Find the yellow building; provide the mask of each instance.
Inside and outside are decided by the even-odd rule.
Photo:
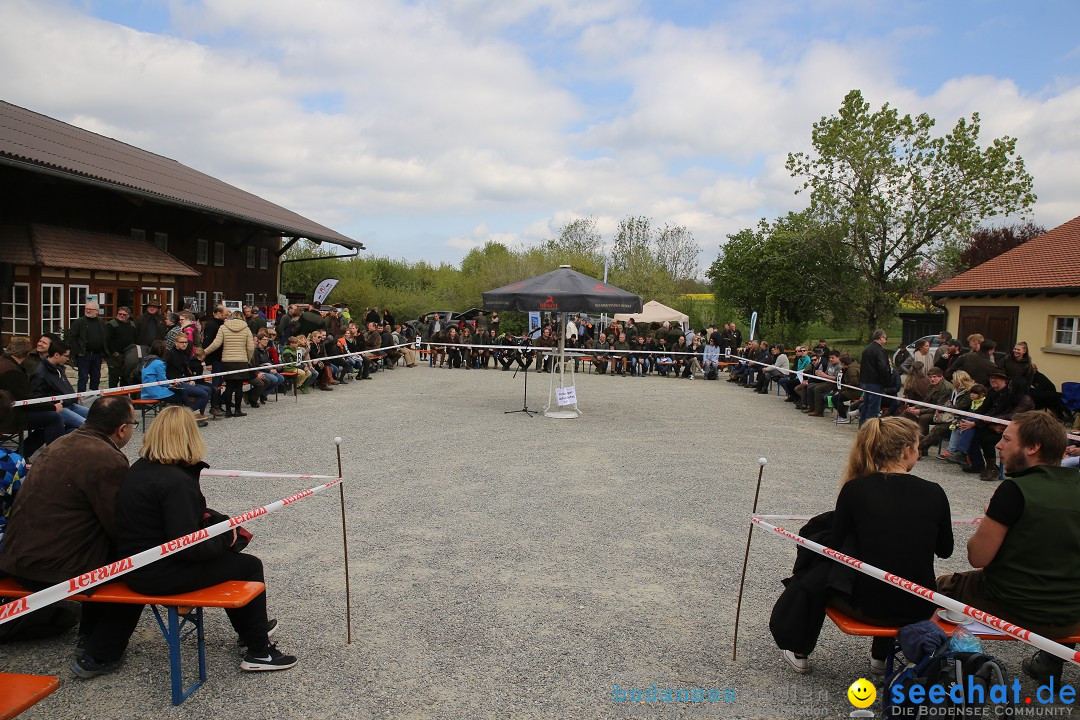
[[[930,295],[947,309],[947,330],[963,341],[969,334],[978,333],[997,342],[999,350],[1009,353],[1016,342],[1026,341],[1033,361],[1044,374],[1060,387],[1061,383],[1080,381],[1080,216],[1020,246],[931,288]]]

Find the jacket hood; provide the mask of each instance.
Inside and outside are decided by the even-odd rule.
[[[244,319],[230,318],[224,321],[224,326],[234,332],[239,332],[248,327]]]

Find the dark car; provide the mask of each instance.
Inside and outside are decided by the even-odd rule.
[[[426,312],[414,320],[410,320],[407,324],[411,325],[420,335],[425,335],[427,330],[428,319],[437,314],[440,316],[442,327],[447,327],[452,324],[456,326],[461,322],[472,323],[478,316],[482,309],[478,308],[471,308],[463,312],[440,310]]]

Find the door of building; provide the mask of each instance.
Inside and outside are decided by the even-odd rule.
[[[958,327],[959,339],[966,344],[966,338],[972,334],[980,334],[995,341],[999,350],[1008,353],[1016,343],[1019,311],[1018,306],[967,306],[961,305]]]

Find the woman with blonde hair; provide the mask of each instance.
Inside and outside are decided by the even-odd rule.
[[[932,426],[929,433],[920,441],[920,448],[925,456],[930,447],[940,442],[946,437],[951,437],[948,448],[939,452],[937,458],[953,462],[959,461],[954,456],[965,457],[966,447],[964,453],[959,452],[958,446],[960,435],[956,431],[960,416],[940,410],[935,413]],[[975,383],[969,374],[961,369],[954,373],[952,382],[953,390],[951,399],[944,405],[948,408],[964,411],[971,409],[972,400],[970,392]]]
[[[919,428],[912,420],[896,417],[870,419],[859,430],[850,453],[837,498],[827,545],[862,561],[935,590],[934,556],[948,558],[954,550],[950,506],[944,490],[937,484],[909,474],[919,458]],[[862,622],[882,626],[904,625],[930,618],[934,607],[930,602],[858,572],[853,577],[836,580],[830,576],[828,604]],[[870,651],[870,670],[882,674],[892,637],[874,638]],[[783,649],[783,658],[799,673],[809,672],[810,647],[799,652]]]
[[[139,459],[129,469],[116,498],[115,514],[118,548],[122,556],[128,556],[182,537],[228,518],[207,507],[199,482],[200,471],[208,466],[204,461],[206,449],[191,411],[174,405],[161,411],[146,431]],[[251,535],[241,526],[132,572],[125,579],[137,592],[153,595],[168,595],[194,591],[232,580],[264,582],[263,565],[257,557],[241,553]],[[268,620],[266,595],[264,591],[245,607],[225,610],[247,650],[240,665],[244,671],[284,670],[295,665],[297,658],[281,653],[268,639],[277,626],[276,620]]]

